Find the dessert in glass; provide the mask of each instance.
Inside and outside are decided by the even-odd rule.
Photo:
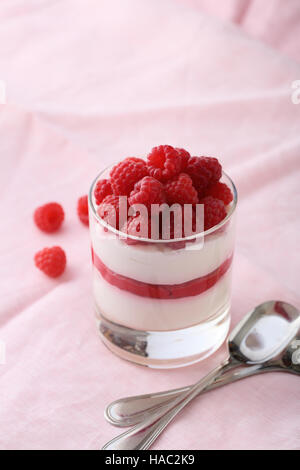
[[[227,337],[230,321],[231,268],[234,250],[236,191],[233,181],[223,172],[219,161],[212,157],[193,157],[185,150],[164,145],[153,148],[146,160],[131,156],[100,173],[92,185],[89,196],[90,229],[92,244],[93,274],[93,289],[98,327],[102,340],[110,350],[124,359],[155,368],[171,368],[191,364],[206,358],[220,347]]]

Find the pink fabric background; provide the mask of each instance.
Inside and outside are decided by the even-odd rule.
[[[0,4],[0,78],[7,83],[7,104],[0,106],[1,132],[0,147],[1,275],[0,339],[6,343],[6,365],[0,365],[0,449],[97,449],[119,432],[103,421],[104,405],[118,397],[176,387],[195,381],[224,358],[225,348],[205,362],[185,369],[159,371],[142,368],[122,361],[107,351],[97,337],[93,317],[89,237],[88,230],[78,222],[76,211],[76,198],[86,193],[95,174],[109,163],[129,155],[143,156],[152,146],[163,143],[186,147],[194,154],[217,155],[238,185],[240,198],[232,309],[233,323],[259,302],[273,298],[286,300],[300,307],[299,282],[299,247],[300,107],[291,102],[291,83],[300,78],[300,6],[297,0],[242,1],[158,0],[11,0]],[[155,449],[300,449],[300,396],[299,377],[274,374],[251,379],[211,393],[196,401],[174,422],[155,444]],[[33,265],[33,255],[39,248],[61,244],[68,254],[68,269],[61,279],[54,281],[43,276]],[[66,223],[58,234],[45,236],[31,223],[34,207],[51,200],[62,202],[66,212]]]

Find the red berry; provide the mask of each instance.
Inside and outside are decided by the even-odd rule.
[[[186,167],[188,162],[191,157],[189,152],[182,148],[176,148],[176,150],[180,156],[181,158],[181,171],[184,171]]]
[[[209,187],[205,193],[206,196],[211,196],[215,198],[223,201],[225,205],[228,205],[233,199],[233,195],[230,189],[226,184],[221,182],[218,182],[213,185]]]
[[[94,192],[94,195],[96,200],[96,204],[98,205],[102,202],[105,197],[112,194],[113,192],[111,185],[110,180],[106,179],[102,179],[97,182]]]
[[[184,238],[184,219],[183,214],[179,221],[177,217],[174,217],[174,214],[171,214],[170,223],[170,235],[169,239],[172,240],[179,238]],[[175,249],[180,249],[185,247],[185,243],[183,240],[178,242],[173,242],[167,245]]]
[[[165,190],[167,198],[167,201],[169,204],[178,203],[182,205],[187,204],[196,204],[198,201],[198,194],[196,190],[193,185],[192,179],[186,173],[182,173],[165,184]]]
[[[133,157],[129,157],[122,161],[113,167],[110,174],[111,178],[111,184],[113,191],[114,195],[124,195],[128,196],[133,189],[136,182],[142,179],[143,177],[148,175],[148,171],[147,166],[145,161],[141,159]]]
[[[129,217],[122,229],[123,232],[130,236],[145,238],[151,238],[151,218],[146,218],[140,215],[138,215],[133,217]],[[134,239],[126,238],[125,241],[128,245],[140,243],[139,241]]]
[[[109,195],[105,197],[105,198],[99,206],[97,213],[106,223],[119,230],[120,222],[122,227],[123,224],[120,220],[120,212],[121,206],[120,197],[115,195]],[[126,218],[127,214],[127,200],[125,202],[126,206],[124,208],[124,212],[126,211],[124,215]]]
[[[204,195],[204,191],[205,191],[207,187],[219,181],[221,177],[222,173],[222,168],[219,162],[216,158],[210,157],[191,157],[188,162],[185,171],[192,179],[194,186],[198,192],[200,197]]]
[[[164,188],[161,182],[152,177],[147,176],[135,184],[133,191],[130,193],[129,202],[130,206],[137,204],[142,204],[146,206],[148,210],[151,210],[151,204],[162,204],[166,201],[166,197],[164,192]]]
[[[185,215],[183,208],[182,210],[181,217],[179,217],[172,212],[170,215],[170,236],[168,236],[168,230],[164,229],[162,232],[162,238],[166,240],[172,240],[180,238],[190,237],[196,233],[196,213],[193,209],[190,214],[188,211]],[[184,248],[186,244],[185,239],[180,241],[167,243],[167,245],[173,249],[179,249]],[[195,241],[195,239],[189,240],[187,241],[190,242]]]
[[[88,227],[89,223],[89,219],[88,200],[88,196],[83,196],[78,200],[77,211],[79,218],[83,224],[87,225]]]
[[[66,265],[66,256],[64,250],[57,246],[50,248],[46,248],[36,253],[34,260],[35,260],[35,265],[48,276],[54,278],[58,277],[64,272]]]
[[[182,158],[180,154],[176,149],[171,146],[167,145],[161,145],[153,148],[147,158],[148,160],[148,167],[150,176],[154,177],[160,181],[165,182],[179,174],[182,168]]]
[[[36,209],[34,213],[34,220],[39,229],[45,232],[49,233],[57,231],[60,227],[64,219],[64,213],[63,209],[61,205],[57,203],[48,203]]]
[[[200,200],[200,204],[204,204],[204,225],[205,231],[220,223],[226,216],[226,210],[223,201],[217,199],[210,196],[208,196]]]

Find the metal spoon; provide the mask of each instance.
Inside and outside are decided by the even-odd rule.
[[[118,427],[131,427],[141,422],[149,417],[155,410],[166,408],[166,405],[183,393],[189,391],[192,385],[174,389],[150,394],[146,394],[135,396],[126,397],[115,401],[108,405],[104,413],[106,420],[111,424]],[[284,372],[296,375],[300,375],[300,359],[299,365],[291,364],[287,368],[280,363],[276,364],[271,362],[269,366],[254,365],[248,367],[242,366],[238,369],[225,373],[218,379],[202,391],[199,395],[245,378],[269,372]],[[300,333],[299,335],[299,346],[300,344]]]
[[[225,383],[235,380],[258,373],[278,370],[300,374],[299,356],[298,352],[300,333],[300,313],[294,306],[278,301],[270,301],[260,305],[247,315],[237,326],[229,337],[229,358],[202,380],[193,385],[182,390],[170,391],[171,395],[170,400],[164,400],[163,406],[154,407],[144,421],[106,444],[102,449],[119,450],[144,450],[149,448],[154,441],[167,425],[193,398],[213,384],[215,388],[221,385],[220,378],[224,376]],[[215,382],[219,379],[219,385]]]
[[[165,408],[171,401],[175,399],[184,392],[190,390],[192,385],[156,393],[127,397],[117,400],[108,405],[105,411],[104,415],[107,421],[114,426],[123,427],[128,427],[133,426],[148,418],[152,414],[159,409]],[[300,332],[299,336],[292,339],[286,350],[282,352],[280,358],[274,358],[265,364],[260,364],[249,366],[242,365],[233,371],[226,372],[218,379],[200,393],[206,393],[206,392],[240,380],[247,377],[269,372],[282,372],[300,375]],[[295,358],[299,353],[299,359]],[[294,361],[291,360],[294,356]]]

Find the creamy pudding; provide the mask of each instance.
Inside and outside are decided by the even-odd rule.
[[[122,192],[127,173],[123,173],[114,186],[113,179],[116,166],[100,175],[92,186],[89,201],[93,267],[93,290],[99,329],[102,339],[108,347],[123,358],[152,367],[174,367],[192,363],[202,359],[217,349],[227,337],[230,321],[231,272],[234,247],[236,193],[234,185],[225,174],[203,191],[197,182],[197,165],[201,168],[199,161],[193,161],[194,157],[188,157],[192,160],[190,168],[187,163],[184,175],[169,179],[159,173],[159,180],[147,175],[147,170],[151,175],[151,166],[144,167],[139,158],[129,164],[137,164],[138,180],[129,192],[129,207],[132,199],[148,203],[148,199],[171,204],[176,197],[183,206],[184,198],[190,203],[204,204],[204,232],[195,235],[192,241],[178,243],[174,237],[167,240],[138,239],[136,232],[124,231],[115,220],[115,226],[110,225],[112,219],[107,220],[107,207],[118,203],[118,192]],[[125,227],[131,227],[135,221],[131,218]],[[205,161],[207,167],[211,161]]]

